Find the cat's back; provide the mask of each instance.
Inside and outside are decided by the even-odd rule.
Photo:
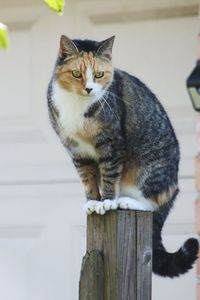
[[[126,133],[126,138],[132,146],[130,147],[134,152],[143,157],[142,152],[147,153],[150,148],[153,156],[153,154],[161,156],[158,152],[162,150],[162,155],[168,155],[174,149],[179,156],[179,146],[173,127],[165,110],[160,102],[152,91],[140,80],[136,77],[128,73],[118,69],[115,69],[113,83],[111,87],[112,93],[116,95],[116,100],[123,111],[122,120],[123,126],[125,127]]]
[[[155,106],[159,107],[160,111],[166,115],[166,113],[163,107],[158,99],[148,86],[138,78],[136,76],[129,74],[129,73],[119,69],[115,68],[114,75],[113,86],[110,88],[114,88],[116,93],[120,93],[118,94],[126,98],[131,98],[130,102],[134,103],[135,107],[137,105],[143,106],[143,107],[147,105],[150,107],[151,106]]]
[[[160,122],[160,125],[165,125],[169,127],[173,130],[171,123],[167,114],[163,106],[156,96],[149,87],[138,78],[126,72],[119,69],[115,69],[114,74],[114,78],[113,83],[110,88],[115,95],[119,103],[122,102],[125,107],[126,112],[126,116],[132,115],[132,121],[137,120],[141,122],[148,122],[148,124],[153,126]],[[160,129],[163,126],[159,126]]]

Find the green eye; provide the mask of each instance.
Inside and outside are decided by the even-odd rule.
[[[102,71],[97,72],[95,74],[95,78],[102,78],[104,76],[104,72]]]
[[[82,76],[81,72],[77,70],[73,70],[72,73],[73,77],[78,78],[82,78]]]

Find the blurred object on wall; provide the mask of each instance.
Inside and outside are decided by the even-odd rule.
[[[187,80],[187,87],[188,91],[193,107],[196,111],[200,111],[200,60],[198,60],[195,67],[190,75]]]
[[[8,41],[7,26],[5,24],[1,23],[0,24],[0,48],[4,49],[8,48]]]
[[[57,12],[57,13],[62,15],[64,9],[65,1],[66,0],[44,0],[45,3],[53,10]]]

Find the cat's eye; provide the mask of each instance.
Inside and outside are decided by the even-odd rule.
[[[78,78],[82,78],[82,75],[80,71],[78,70],[73,70],[72,73],[73,77]]]
[[[102,78],[104,76],[104,72],[102,71],[97,72],[95,74],[95,78]]]

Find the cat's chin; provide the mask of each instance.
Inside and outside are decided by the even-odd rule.
[[[103,96],[104,92],[99,92],[97,93],[86,94],[84,93],[81,95],[86,99],[90,100],[94,100],[97,101],[98,100]]]
[[[84,100],[85,101],[93,102],[97,101],[102,97],[104,93],[102,92],[96,93],[86,94],[83,92],[82,94],[74,92],[73,93],[74,95],[80,99]]]
[[[89,99],[94,98],[96,98],[96,96],[93,92],[93,94],[87,94],[83,93],[82,96]]]

